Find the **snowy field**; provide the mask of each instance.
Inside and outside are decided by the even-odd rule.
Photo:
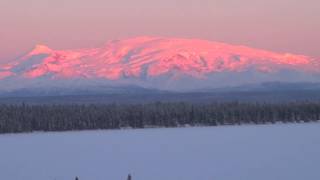
[[[15,134],[0,135],[0,180],[74,180],[75,175],[79,176],[79,180],[125,180],[128,173],[133,174],[133,180],[320,180],[320,123],[314,123],[310,124],[273,125],[251,126],[233,126],[202,128],[129,130],[92,131],[51,133]]]

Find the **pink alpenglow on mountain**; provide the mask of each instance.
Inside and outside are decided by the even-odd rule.
[[[173,89],[186,88],[188,89],[206,87],[220,87],[271,81],[317,81],[320,68],[318,60],[304,55],[297,55],[286,53],[278,53],[241,46],[231,45],[223,43],[206,41],[207,40],[151,37],[139,37],[130,39],[110,41],[101,48],[68,50],[54,50],[42,45],[37,45],[33,50],[23,57],[5,65],[0,65],[0,79],[5,80],[11,78],[12,83],[16,79],[24,79],[24,81],[32,81],[38,79],[47,79],[43,82],[51,82],[64,80],[79,79],[87,81],[96,80],[102,81],[104,80],[109,83],[119,83],[132,84],[163,89]]]

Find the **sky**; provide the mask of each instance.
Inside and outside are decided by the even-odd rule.
[[[0,62],[11,60],[30,50],[37,44],[44,44],[54,49],[66,49],[96,47],[100,46],[109,40],[134,37],[143,35],[203,39],[247,46],[280,52],[285,52],[320,57],[320,0],[314,0],[0,0]]]

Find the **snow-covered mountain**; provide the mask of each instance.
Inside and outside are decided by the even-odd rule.
[[[185,39],[154,37],[138,37],[130,39],[110,41],[100,48],[94,48],[70,50],[55,50],[43,45],[38,45],[31,51],[24,56],[9,63],[0,65],[0,90],[7,91],[29,88],[64,89],[80,89],[100,87],[135,86],[166,90],[192,90],[204,88],[220,88],[277,81],[278,82],[320,82],[320,60],[308,56],[285,53],[278,53],[241,46],[195,39]]]

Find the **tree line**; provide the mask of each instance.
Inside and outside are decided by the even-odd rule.
[[[14,105],[0,105],[0,133],[11,133],[41,131],[59,131],[78,130],[101,129],[141,128],[156,127],[204,126],[232,125],[251,124],[258,124],[300,122],[307,122],[318,121],[320,118],[320,102],[300,102],[276,104],[260,103],[249,103],[231,102],[202,104],[178,102],[167,102],[169,103],[158,102],[145,104],[104,104],[82,105],[30,105],[26,104]]]

